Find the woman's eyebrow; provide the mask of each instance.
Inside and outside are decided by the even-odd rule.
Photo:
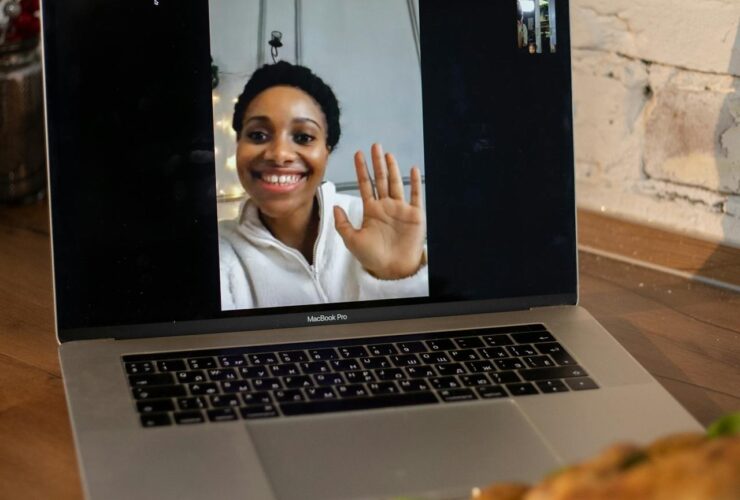
[[[266,116],[258,115],[260,116],[254,116],[249,118],[244,122],[245,124],[254,121],[269,121],[269,118]]]
[[[304,117],[300,117],[293,119],[293,122],[303,123],[308,122],[315,124],[320,130],[323,130],[323,127],[316,121],[310,118]]]

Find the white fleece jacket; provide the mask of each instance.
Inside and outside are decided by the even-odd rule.
[[[335,186],[329,182],[323,182],[317,193],[320,217],[319,232],[314,251],[314,262],[311,266],[301,253],[277,240],[261,222],[256,205],[248,200],[242,208],[238,219],[219,223],[220,281],[222,310],[343,302],[428,296],[428,274],[426,264],[415,275],[399,280],[380,280],[367,273],[356,259],[347,249],[334,226],[333,206],[338,205],[344,209],[355,228],[361,227],[363,206],[360,198],[336,193]]]

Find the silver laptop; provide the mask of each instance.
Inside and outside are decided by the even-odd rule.
[[[260,0],[43,0],[44,56],[56,316],[61,362],[85,494],[91,499],[251,499],[466,498],[474,488],[498,481],[531,481],[620,440],[643,442],[669,432],[700,429],[699,425],[578,303],[568,0]]]

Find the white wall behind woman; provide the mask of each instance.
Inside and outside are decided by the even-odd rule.
[[[332,87],[340,102],[342,134],[338,147],[330,156],[326,178],[336,183],[356,182],[352,156],[359,148],[369,156],[370,144],[379,142],[396,156],[406,177],[412,164],[424,169],[420,65],[407,0],[305,0],[301,3],[300,44],[301,63],[310,68]],[[259,46],[260,0],[210,0],[211,50],[214,62],[219,68],[220,84],[214,92],[214,112],[218,191],[223,197],[243,194],[235,172],[235,137],[230,127],[234,101],[261,60],[272,62],[267,43],[271,31],[282,31],[284,45],[279,52],[279,59],[297,63],[295,0],[270,0],[266,2],[263,47]],[[235,208],[224,210],[220,207],[220,217],[230,217]]]

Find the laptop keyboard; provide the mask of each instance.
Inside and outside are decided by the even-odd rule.
[[[341,340],[147,354],[127,355],[122,358],[141,423],[145,427],[216,422],[427,404],[449,404],[457,402],[596,389],[597,384],[542,324],[522,326]]]

